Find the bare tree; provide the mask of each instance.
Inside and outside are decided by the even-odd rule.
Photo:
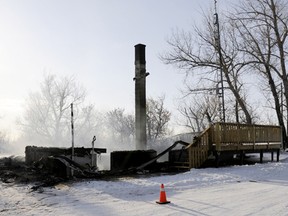
[[[26,136],[39,143],[40,144],[44,144],[56,146],[60,146],[67,145],[69,140],[70,116],[70,104],[74,103],[76,107],[85,101],[85,90],[76,84],[73,78],[69,77],[65,77],[61,79],[57,79],[55,75],[46,75],[40,86],[41,87],[39,92],[31,93],[26,101],[26,109],[22,120],[19,121]]]
[[[105,140],[105,132],[103,128],[104,128],[105,123],[104,114],[96,110],[95,109],[94,105],[90,104],[90,105],[79,108],[76,110],[75,115],[74,126],[75,124],[75,143],[82,146],[89,146],[90,148],[92,137],[95,136],[97,137],[97,143],[103,143]]]
[[[209,81],[214,79],[211,74],[220,68],[226,85],[234,97],[235,103],[230,103],[230,111],[234,106],[235,122],[241,122],[252,123],[255,117],[253,109],[249,106],[243,77],[257,74],[266,80],[261,86],[268,87],[274,100],[274,108],[276,112],[279,124],[283,127],[283,135],[284,149],[288,144],[288,140],[286,132],[288,123],[288,78],[286,66],[286,55],[288,28],[288,5],[287,1],[279,0],[245,0],[239,2],[231,14],[222,19],[221,30],[215,31],[215,23],[219,25],[217,14],[215,14],[216,21],[213,23],[212,18],[206,17],[206,25],[204,30],[198,27],[194,27],[195,34],[187,33],[175,34],[169,43],[172,50],[162,57],[165,63],[171,64],[175,64],[179,67],[187,70],[187,74],[200,74],[202,80]],[[281,100],[282,93],[284,100]]]
[[[283,136],[284,148],[288,145],[288,139],[286,133],[288,112],[286,108],[286,113],[283,113],[281,95],[283,94],[286,102],[285,107],[288,107],[288,78],[286,70],[286,57],[287,53],[284,48],[287,48],[288,22],[288,6],[287,1],[277,0],[259,0],[247,1],[248,0],[240,2],[243,4],[238,5],[235,13],[229,16],[234,23],[239,35],[239,42],[241,39],[241,45],[239,48],[250,67],[250,70],[258,73],[265,80],[265,84],[270,90],[270,92],[274,99],[274,109],[275,109],[279,124],[283,129]],[[278,90],[284,86],[283,90]]]
[[[134,115],[129,114],[125,114],[125,109],[121,108],[117,108],[110,111],[106,113],[106,133],[110,135],[110,139],[112,136],[112,141],[121,144],[132,144],[134,140],[135,126],[135,120]],[[154,143],[156,140],[161,138],[168,134],[169,130],[168,125],[169,119],[170,121],[171,114],[168,110],[164,108],[164,96],[157,99],[157,100],[150,98],[147,101],[147,107],[146,111],[147,119],[147,138],[149,143]]]
[[[134,116],[130,114],[125,114],[125,109],[117,108],[110,111],[107,114],[107,124],[108,128],[107,129],[113,137],[114,142],[116,142],[122,144],[131,144],[133,140],[135,128],[134,125],[135,119],[134,121]]]
[[[171,49],[160,57],[164,63],[176,65],[178,68],[186,70],[186,78],[191,75],[200,77],[199,82],[203,85],[204,82],[208,86],[212,85],[217,86],[220,79],[216,77],[222,76],[223,80],[226,84],[226,88],[231,92],[240,109],[237,110],[239,116],[239,110],[244,115],[246,123],[252,123],[253,119],[249,110],[248,102],[245,99],[240,87],[244,85],[243,80],[240,79],[246,65],[238,49],[237,36],[233,27],[230,22],[223,20],[220,27],[221,28],[218,32],[214,23],[216,23],[212,16],[205,16],[204,28],[194,27],[194,33],[181,31],[174,33],[168,43]],[[191,89],[197,89],[197,86],[191,87]],[[220,45],[220,32],[222,41]],[[219,71],[222,71],[222,75],[219,75]],[[231,103],[230,106],[234,106]]]
[[[166,109],[165,110],[164,103],[165,97],[163,96],[155,100],[156,99],[149,98],[147,102],[147,131],[147,138],[149,143],[153,143],[158,139],[162,138],[169,133],[168,122],[169,122],[171,117],[171,113]]]
[[[195,94],[191,95],[182,102],[179,103],[181,104],[178,109],[182,117],[179,124],[187,128],[192,132],[200,132],[204,130],[206,128],[212,123],[216,121],[218,113],[218,106],[219,100],[218,102],[217,96],[208,94],[209,95],[201,94]]]

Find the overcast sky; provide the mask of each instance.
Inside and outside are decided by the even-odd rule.
[[[87,102],[92,103],[100,110],[118,108],[124,108],[130,112],[134,112],[134,45],[141,43],[146,45],[146,69],[150,74],[147,78],[147,97],[156,97],[166,94],[165,104],[170,109],[176,108],[174,101],[179,96],[179,92],[184,76],[175,68],[165,65],[160,61],[159,56],[162,52],[168,49],[167,40],[175,28],[188,30],[195,23],[201,22],[201,14],[214,6],[214,0],[0,0],[0,72],[1,76],[0,83],[0,129],[13,133],[15,120],[23,111],[25,100],[30,92],[39,91],[39,84],[43,79],[43,75],[49,73],[61,76],[74,76],[77,81],[84,86],[87,91]],[[223,3],[218,0],[219,9]]]

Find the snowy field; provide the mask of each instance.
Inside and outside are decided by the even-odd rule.
[[[31,185],[12,185],[0,183],[0,215],[83,215],[87,216],[92,215],[106,216],[119,215],[157,215],[205,215],[203,216],[214,215],[259,215],[263,216],[280,215],[288,215],[288,154],[282,154],[280,158],[280,162],[275,162],[260,164],[217,168],[193,169],[191,171],[175,175],[166,175],[153,177],[122,178],[112,181],[106,181],[100,180],[60,184],[54,187],[32,192]],[[164,205],[154,203],[159,200],[160,183],[164,183],[167,199],[172,203]],[[270,155],[266,155],[268,161]]]

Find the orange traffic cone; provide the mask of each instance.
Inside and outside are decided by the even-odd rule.
[[[159,201],[156,201],[156,203],[161,204],[166,204],[171,202],[169,201],[167,201],[166,196],[166,194],[164,188],[164,184],[161,184],[160,189],[160,197]]]

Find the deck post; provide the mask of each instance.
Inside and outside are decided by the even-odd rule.
[[[275,161],[274,160],[274,151],[272,151],[271,154],[271,162]]]
[[[220,152],[218,151],[215,152],[215,156],[216,168],[220,167],[219,166],[220,158]]]
[[[189,159],[189,169],[194,168],[192,165],[192,146],[188,149]]]
[[[263,163],[263,150],[260,150],[260,163]]]
[[[241,151],[240,154],[240,164],[243,165],[244,163],[244,155],[245,155],[244,151]]]
[[[277,149],[277,162],[279,162],[280,153],[280,149]]]

